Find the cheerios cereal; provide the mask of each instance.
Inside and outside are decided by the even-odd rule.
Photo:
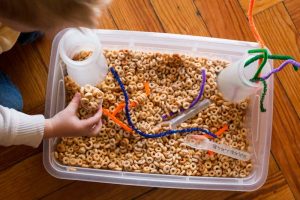
[[[165,120],[162,116],[172,117],[169,113],[178,113],[183,109],[187,109],[198,95],[202,81],[201,70],[206,69],[206,81],[203,95],[201,99],[210,99],[212,103],[205,109],[192,118],[180,124],[177,128],[198,127],[207,129],[215,133],[226,124],[229,129],[213,141],[221,144],[225,144],[240,150],[247,151],[249,144],[247,138],[248,131],[244,125],[246,110],[250,101],[246,100],[237,104],[226,101],[219,92],[216,77],[229,63],[219,60],[210,60],[206,58],[191,57],[186,55],[153,53],[127,50],[104,50],[109,67],[114,67],[124,84],[130,98],[130,102],[136,102],[135,106],[130,108],[132,120],[137,128],[145,132],[154,134],[170,128],[166,126],[156,126]],[[178,134],[160,138],[146,139],[135,133],[126,131],[109,118],[103,115],[103,126],[97,137],[88,137],[62,138],[56,147],[55,156],[63,165],[87,167],[99,169],[119,170],[136,172],[194,176],[233,177],[245,177],[249,175],[253,168],[251,161],[241,161],[216,153],[208,153],[204,150],[197,150],[186,146],[183,142],[185,134]],[[82,94],[78,116],[82,119],[92,116],[97,110],[101,101],[103,108],[112,113],[124,102],[124,96],[118,84],[110,72],[105,80],[95,87],[88,85],[80,87],[69,77],[65,76],[65,82],[67,101],[70,101],[76,92]],[[128,124],[122,106],[119,111],[115,113],[116,117],[125,124]],[[76,59],[81,60],[80,56]]]

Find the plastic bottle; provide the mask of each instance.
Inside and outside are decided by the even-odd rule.
[[[108,72],[108,68],[107,63],[102,51],[102,47],[99,39],[97,35],[93,30],[89,29],[78,29],[73,28],[66,31],[59,43],[59,54],[61,58],[66,65],[68,74],[73,80],[81,86],[88,84],[95,86],[96,85],[105,79],[105,77]],[[81,51],[92,51],[92,54],[83,61],[76,61],[72,58]]]
[[[245,63],[251,56],[247,54],[242,57],[241,59],[227,67],[221,71],[217,78],[218,87],[224,98],[229,101],[235,102],[239,102],[245,99],[258,91],[262,87],[260,83],[251,82],[250,80],[254,75],[257,70],[258,61],[251,63],[248,67],[244,67]],[[268,63],[265,64],[268,65]]]

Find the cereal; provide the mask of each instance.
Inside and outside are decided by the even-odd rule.
[[[81,61],[85,60],[92,55],[93,52],[91,51],[82,51],[78,53],[73,56],[72,60],[77,61]]]
[[[104,99],[104,94],[99,88],[88,85],[88,84],[83,87],[81,87],[74,82],[71,77],[67,76],[66,76],[64,80],[65,81],[66,91],[66,98],[68,102],[74,97],[75,93],[79,92],[81,96],[80,103],[77,114],[80,119],[85,119],[91,116],[97,112],[99,108],[99,104],[102,103],[103,97]]]
[[[247,151],[249,144],[247,137],[248,131],[244,126],[245,115],[249,104],[248,99],[238,104],[225,101],[219,92],[216,77],[229,64],[224,61],[217,61],[204,58],[196,58],[185,55],[137,52],[129,50],[105,50],[105,55],[109,66],[114,67],[124,84],[131,102],[137,103],[137,107],[131,107],[131,115],[133,123],[142,131],[154,134],[169,129],[169,126],[158,126],[163,120],[161,116],[172,112],[176,113],[183,109],[188,109],[198,94],[202,80],[201,69],[206,68],[207,76],[203,97],[211,100],[212,104],[194,117],[180,124],[177,128],[199,127],[207,129],[215,133],[221,129],[224,125],[228,125],[228,129],[213,141],[221,144],[225,144],[237,149]],[[207,151],[193,149],[182,143],[186,134],[172,135],[167,137],[146,139],[135,133],[130,133],[121,128],[108,118],[103,117],[103,126],[97,137],[90,137],[62,138],[56,146],[55,158],[65,165],[124,171],[192,176],[245,177],[249,175],[253,169],[251,161],[241,162],[223,155],[218,154],[208,155]],[[102,101],[102,107],[113,113],[119,104],[124,103],[124,97],[118,84],[111,73],[107,73],[105,81],[95,87],[88,85],[80,88],[69,76],[65,77],[66,98],[68,103],[77,91],[81,94],[80,107],[77,114],[81,120],[93,115],[98,110],[98,106]],[[125,113],[121,110],[115,113],[115,117],[127,124]],[[149,83],[150,93],[146,94],[144,83]],[[79,60],[86,59],[87,53],[75,58]]]

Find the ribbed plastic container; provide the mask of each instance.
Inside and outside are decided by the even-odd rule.
[[[44,140],[43,153],[43,160],[46,170],[52,175],[57,178],[95,182],[110,183],[129,185],[146,186],[168,188],[193,189],[222,190],[245,191],[252,191],[257,189],[263,185],[267,177],[272,127],[273,91],[273,80],[271,77],[268,81],[268,89],[265,102],[267,112],[261,113],[259,109],[259,93],[251,96],[251,101],[247,115],[247,123],[250,130],[249,138],[253,157],[254,168],[250,176],[243,178],[230,178],[208,177],[186,176],[152,174],[105,170],[65,166],[59,163],[54,157],[54,151],[56,139],[52,139]],[[192,56],[206,57],[212,59],[222,59],[230,62],[234,62],[240,59],[247,50],[259,47],[257,43],[202,37],[182,35],[160,33],[108,30],[97,30],[97,33],[102,43],[103,48],[112,49],[128,49],[145,51],[186,54]],[[65,95],[63,77],[64,71],[60,66],[57,48],[60,40],[65,30],[57,34],[53,42],[52,48],[47,87],[46,105],[45,112],[46,117],[51,117],[64,108]],[[271,61],[265,71],[270,71]]]

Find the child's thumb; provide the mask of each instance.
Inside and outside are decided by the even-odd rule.
[[[72,100],[67,107],[67,110],[68,108],[71,112],[76,113],[76,112],[78,108],[81,96],[80,93],[77,92],[74,96]]]

